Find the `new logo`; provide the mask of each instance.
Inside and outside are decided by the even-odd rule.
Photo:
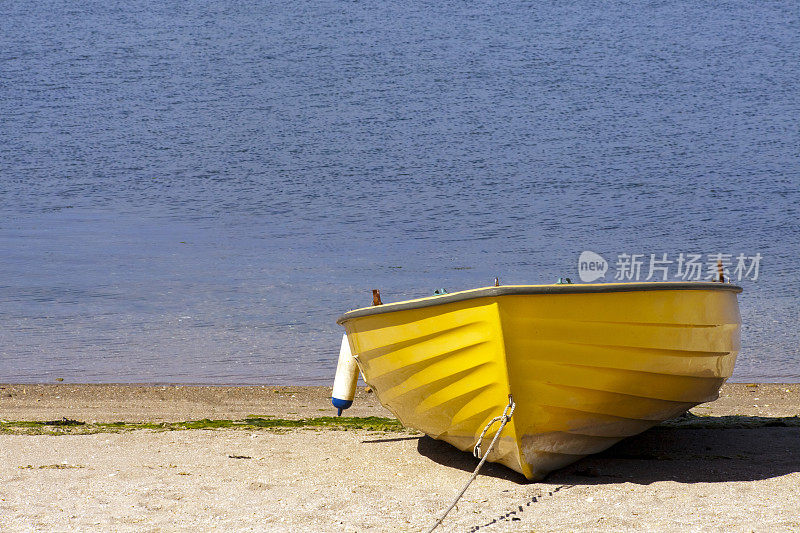
[[[583,251],[580,255],[578,269],[581,281],[587,283],[592,282],[604,276],[608,269],[608,263],[603,257],[596,253],[591,251]]]

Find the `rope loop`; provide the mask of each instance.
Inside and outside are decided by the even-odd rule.
[[[492,419],[489,422],[485,427],[479,437],[473,450],[473,454],[476,458],[481,459],[481,447],[483,439],[490,428],[498,421],[502,421],[501,427],[498,433],[501,431],[513,414],[515,407],[515,403],[514,403],[511,395],[509,395],[509,403],[504,410],[503,414]]]

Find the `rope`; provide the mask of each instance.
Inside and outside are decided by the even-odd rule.
[[[481,459],[481,452],[480,448],[484,437],[487,432],[494,423],[503,419],[506,411],[504,411],[503,415],[494,418],[487,424],[478,438],[477,442],[473,449],[473,454],[477,459]]]
[[[511,394],[508,395],[509,402],[504,410],[502,415],[494,418],[490,421],[483,430],[474,448],[474,455],[480,459],[480,446],[485,435],[491,426],[498,421],[501,421],[500,427],[495,434],[485,454],[475,469],[472,475],[449,507],[428,531],[428,533],[432,533],[443,521],[449,513],[456,505],[460,499],[477,476],[480,470],[494,446],[505,426],[512,416],[515,408],[515,404]]]

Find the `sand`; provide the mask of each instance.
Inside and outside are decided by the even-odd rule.
[[[317,430],[222,430],[150,431],[61,436],[0,434],[0,531],[180,531],[187,530],[254,531],[422,531],[448,506],[477,463],[470,455],[416,433]],[[488,464],[440,529],[451,531],[800,531],[800,427],[782,427],[780,417],[800,415],[800,384],[725,385],[718,401],[692,410],[712,421],[759,420],[756,429],[658,427],[532,484],[501,466]],[[64,417],[87,421],[177,421],[204,418],[239,418],[250,415],[306,418],[330,414],[325,387],[156,387],[61,385],[0,385],[0,420],[52,420]],[[389,416],[370,394],[360,391],[353,413],[358,416]]]

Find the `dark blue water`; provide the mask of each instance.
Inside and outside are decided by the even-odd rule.
[[[342,334],[334,319],[345,310],[371,304],[371,288],[381,288],[385,302],[489,284],[498,275],[504,283],[550,283],[560,276],[577,277],[577,255],[593,250],[614,264],[619,254],[762,254],[758,279],[742,280],[743,345],[734,380],[800,381],[800,132],[800,13],[795,2],[658,2],[468,3],[298,2],[286,3],[116,2],[6,2],[0,25],[0,382],[76,381],[87,382],[330,383]]]

